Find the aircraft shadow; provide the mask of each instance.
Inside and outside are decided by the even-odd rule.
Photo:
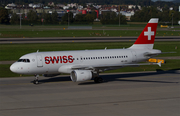
[[[104,75],[100,75],[100,77],[102,77],[104,81],[103,83],[106,83],[114,81],[120,81],[135,82],[146,82],[161,83],[179,83],[177,82],[160,81],[147,80],[143,80],[127,79],[125,78],[132,78],[144,76],[150,76],[162,74],[167,74],[171,73],[173,74],[177,73],[177,70],[180,70],[180,67],[179,69],[175,69],[166,71],[164,71],[157,69],[157,71],[155,72],[146,72],[132,73],[116,74],[110,74]],[[43,79],[41,80],[40,78],[39,82],[40,84],[44,83],[57,82],[67,81],[71,81],[70,76],[62,76],[64,77],[60,76],[62,77],[52,77],[47,79]],[[86,82],[79,82],[78,86],[79,85],[84,85],[99,84],[103,84],[101,83],[94,83],[94,81],[90,81]]]
[[[177,73],[177,70],[180,70],[180,68],[178,69],[177,69],[165,71],[157,69],[156,72],[149,72],[141,73],[143,72],[138,73],[134,73],[120,74],[104,75],[100,76],[104,79],[105,83],[107,80],[107,82],[114,81],[120,81],[135,82],[146,82],[161,83],[178,83],[180,82],[175,82],[161,81],[145,80],[141,80],[137,79],[139,80],[131,79],[127,79],[125,78],[130,78],[134,77],[133,78],[137,77],[146,76],[150,76],[164,74],[168,74],[172,73],[173,74]]]
[[[71,81],[70,76],[62,76],[64,77],[60,76],[62,77],[45,77],[48,79],[41,79],[40,77],[39,82],[39,84],[48,83],[57,82],[70,81]],[[33,83],[33,82],[34,81],[30,82]]]

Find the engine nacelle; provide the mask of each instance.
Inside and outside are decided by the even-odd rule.
[[[90,70],[76,70],[72,71],[70,76],[72,81],[75,82],[84,81],[92,79],[93,74],[92,73]]]

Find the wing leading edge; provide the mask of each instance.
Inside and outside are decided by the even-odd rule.
[[[157,65],[161,67],[161,62],[157,63],[146,63],[132,64],[114,64],[108,65],[110,64],[106,65],[75,65],[70,68],[73,70],[77,70],[81,69],[85,70],[89,70],[104,69],[111,69],[109,70],[113,69],[122,68],[123,67],[134,66],[149,65]]]

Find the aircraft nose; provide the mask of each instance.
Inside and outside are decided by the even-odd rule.
[[[15,73],[16,73],[17,69],[18,68],[14,65],[16,64],[13,64],[10,66],[10,70]]]

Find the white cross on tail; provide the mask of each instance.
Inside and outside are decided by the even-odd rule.
[[[148,36],[148,40],[151,40],[151,36],[155,35],[154,34],[154,31],[151,31],[151,27],[148,27],[148,31],[144,32],[144,36]]]

